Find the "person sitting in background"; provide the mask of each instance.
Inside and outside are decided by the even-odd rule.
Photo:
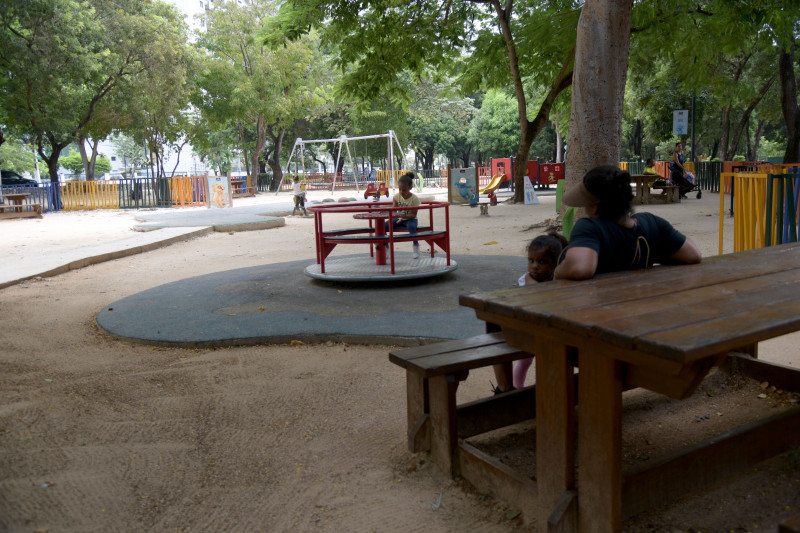
[[[658,174],[655,168],[655,161],[651,158],[646,161],[646,165],[643,171],[643,174],[648,175],[658,175]]]
[[[681,198],[686,199],[686,194],[694,189],[694,185],[685,177],[686,171],[684,165],[683,146],[681,142],[675,144],[675,149],[673,153],[673,160],[670,164],[670,178],[673,184],[678,186]],[[700,198],[701,193],[696,197]]]

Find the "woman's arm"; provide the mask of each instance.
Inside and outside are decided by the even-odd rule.
[[[584,280],[593,277],[596,271],[598,263],[598,255],[596,251],[590,248],[584,247],[574,247],[567,249],[564,259],[557,267],[554,273],[554,279]]]
[[[677,150],[673,153],[673,160],[676,165],[681,169],[681,171],[685,173],[685,170],[679,159]]]
[[[687,236],[686,239],[680,249],[669,257],[669,263],[688,264],[696,264],[701,262],[702,258],[701,254],[695,243]]]

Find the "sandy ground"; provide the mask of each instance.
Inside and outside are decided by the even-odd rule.
[[[33,280],[0,290],[0,354],[0,531],[52,531],[543,531],[534,523],[526,523],[506,504],[441,474],[423,455],[411,455],[405,448],[405,375],[386,358],[390,346],[337,344],[189,349],[144,346],[110,338],[95,325],[94,316],[103,306],[137,292],[191,276],[243,267],[314,258],[312,218],[288,217],[283,228],[231,234],[216,233],[146,253],[99,264],[50,278]],[[670,506],[625,522],[627,531],[770,531],[783,518],[800,513],[800,457],[780,457],[705,494],[691,494]],[[798,397],[776,391],[759,400],[759,384],[714,378],[684,404],[634,391],[626,401],[626,461],[646,460],[662,441],[687,444],[725,429],[731,421],[783,409]],[[42,220],[4,221],[0,250],[6,262],[47,248],[118,239],[135,224],[131,211],[98,211],[49,214]],[[490,217],[480,217],[475,209],[455,207],[450,211],[454,254],[522,254],[526,243],[541,231],[529,227],[554,215],[554,199],[544,198],[539,206],[505,205],[490,208]],[[717,254],[719,196],[708,193],[703,199],[647,209],[671,220],[678,229],[694,238],[705,255]],[[761,344],[761,357],[794,366],[799,364],[796,335]],[[474,372],[458,392],[462,402],[489,394],[489,370]],[[276,201],[274,196],[263,194],[240,203]],[[499,451],[512,465],[519,457]],[[529,429],[512,430],[511,440]],[[724,219],[730,242],[730,219]]]

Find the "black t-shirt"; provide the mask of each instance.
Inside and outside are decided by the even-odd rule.
[[[626,228],[614,222],[597,218],[581,218],[575,225],[571,233],[568,248],[583,247],[595,250],[598,254],[598,264],[596,273],[600,273],[645,268],[657,263],[662,263],[681,248],[687,238],[675,229],[668,221],[650,213],[639,213],[632,216],[637,222],[635,228]]]

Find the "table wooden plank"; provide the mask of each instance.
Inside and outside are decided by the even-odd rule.
[[[657,325],[659,329],[667,329],[694,322],[704,315],[696,314],[691,317],[683,314],[702,312],[704,307],[718,307],[725,306],[726,311],[730,307],[726,302],[739,303],[758,306],[771,304],[764,301],[763,294],[773,290],[782,294],[785,290],[793,291],[800,279],[800,264],[797,269],[777,273],[766,276],[752,277],[685,291],[677,291],[655,299],[645,299],[599,306],[571,313],[570,318],[573,322],[603,327],[613,323],[620,324],[620,328],[636,327],[647,328],[649,324]]]
[[[590,281],[591,285],[587,286],[587,281],[556,281],[513,289],[460,296],[459,303],[467,307],[480,308],[499,315],[513,315],[512,307],[534,308],[537,314],[547,317],[552,314],[571,314],[578,310],[616,303],[648,298],[652,299],[675,292],[753,277],[754,268],[763,275],[771,274],[794,269],[798,267],[797,254],[800,242],[783,245],[709,258],[699,265],[667,266],[644,270],[618,272],[600,275]]]
[[[658,332],[636,339],[635,349],[644,353],[661,357],[675,358],[688,362],[719,353],[733,350],[740,346],[758,342],[800,330],[800,302],[795,301],[764,308],[757,313],[749,309],[744,309],[716,320],[709,321],[666,332]]]
[[[766,277],[750,278],[728,283],[665,295],[655,301],[641,300],[599,307],[574,313],[567,317],[554,317],[550,321],[551,326],[566,331],[581,332],[626,348],[632,348],[636,338],[653,333],[669,331],[724,317],[733,309],[740,308],[754,312],[783,302],[800,301],[800,269],[779,273]],[[731,336],[729,331],[719,331],[725,341]],[[765,294],[774,292],[775,296],[765,299]],[[709,337],[708,342],[715,340]]]

